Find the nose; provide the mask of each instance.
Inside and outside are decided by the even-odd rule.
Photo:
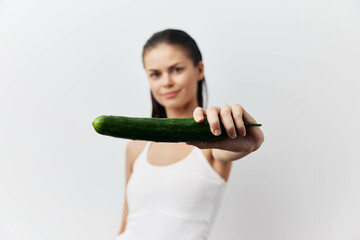
[[[173,81],[170,75],[171,74],[164,74],[162,80],[162,85],[165,86],[169,86],[173,85]]]

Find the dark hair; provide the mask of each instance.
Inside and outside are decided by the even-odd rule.
[[[143,48],[142,59],[144,59],[145,52],[150,48],[154,47],[162,43],[179,46],[183,48],[192,60],[196,67],[202,59],[201,53],[194,39],[185,32],[181,30],[173,29],[165,29],[167,30],[160,31],[154,34],[148,39]],[[164,107],[156,101],[150,89],[152,104],[152,118],[166,118],[166,112]],[[200,107],[204,107],[203,92],[204,90],[207,102],[207,89],[204,77],[201,81],[198,82],[197,97],[198,102]]]

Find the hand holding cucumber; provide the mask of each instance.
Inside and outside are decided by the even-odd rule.
[[[204,141],[188,142],[187,144],[196,146],[203,149],[208,148],[215,148],[237,152],[247,151],[250,149],[256,149],[260,141],[264,139],[264,135],[258,127],[252,127],[260,125],[250,124],[247,122],[256,123],[255,119],[250,116],[241,105],[237,104],[231,105],[233,106],[226,105],[222,107],[210,107],[205,110],[200,107],[196,108],[193,113],[194,120],[198,123],[201,123],[206,117],[213,135],[217,136],[225,134],[229,137],[215,141]]]
[[[254,119],[244,111],[240,105],[233,105],[233,107],[225,106],[223,108],[211,107],[206,111],[199,107],[194,110],[194,118],[139,118],[119,116],[100,116],[95,119],[92,124],[95,130],[100,134],[120,138],[139,140],[145,140],[159,142],[183,142],[203,148],[221,148],[223,143],[221,140],[234,142],[225,149],[239,149],[235,142],[239,137],[233,139],[229,138],[235,131],[241,134],[247,129],[247,137],[243,138],[242,143],[246,138],[246,144],[250,144],[254,137],[261,136],[262,132],[258,128],[252,129],[251,128],[245,129],[245,126],[261,126],[261,124],[256,123]],[[215,134],[215,130],[220,127],[221,131],[220,135]],[[235,116],[234,124],[231,115]],[[245,123],[242,119],[241,116],[244,116]]]

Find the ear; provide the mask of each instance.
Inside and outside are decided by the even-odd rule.
[[[197,66],[198,72],[198,81],[202,80],[204,77],[204,65],[202,61],[200,61]]]

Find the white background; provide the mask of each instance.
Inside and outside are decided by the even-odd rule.
[[[259,150],[234,163],[223,202],[209,239],[284,240],[351,240],[360,239],[360,155],[359,151],[360,67],[360,2],[345,0],[265,1],[113,1],[77,0],[55,1],[33,0],[6,0],[0,3],[0,240],[114,239],[121,225],[124,196],[126,140],[99,135],[92,128],[91,121],[100,114],[150,117],[151,107],[149,88],[141,62],[141,53],[144,42],[155,32],[167,28],[178,28],[186,31],[196,40],[203,55],[209,92],[209,105],[240,104],[261,124],[266,139]]]

